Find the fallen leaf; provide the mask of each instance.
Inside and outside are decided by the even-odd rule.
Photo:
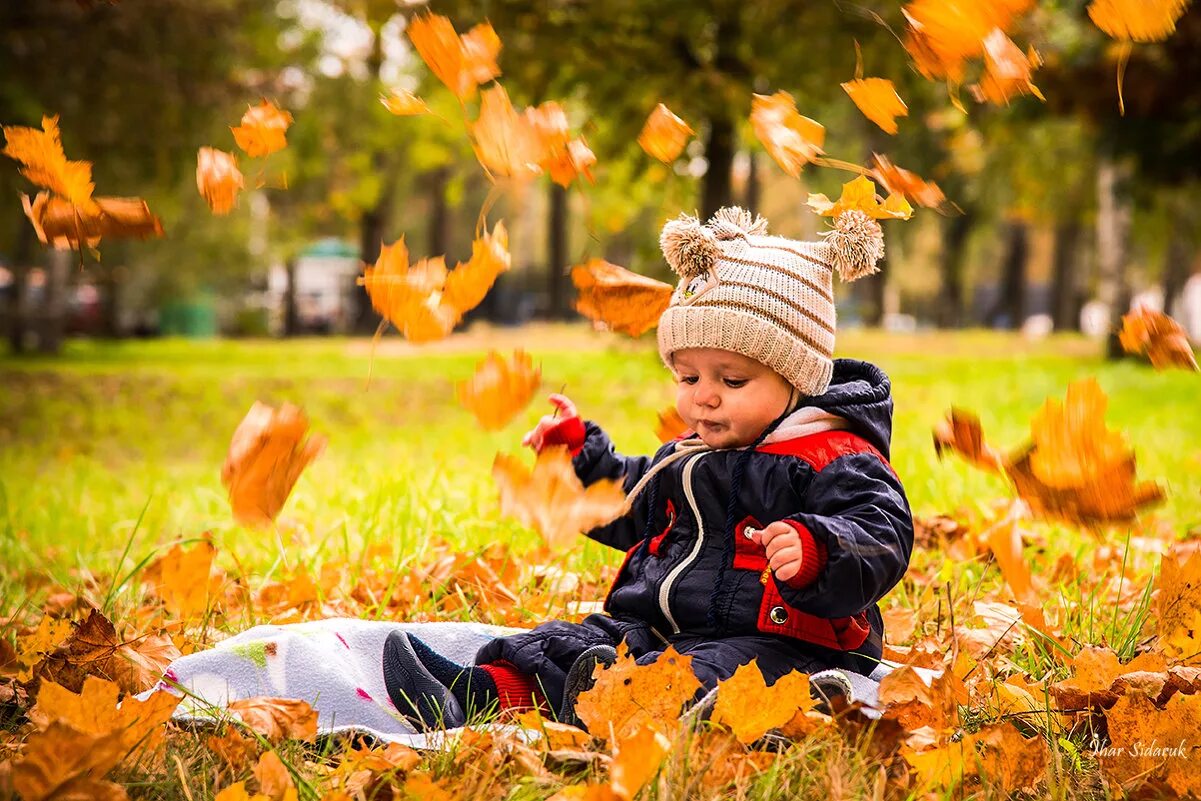
[[[633,735],[613,743],[614,758],[610,770],[610,784],[615,794],[626,801],[631,801],[658,772],[665,757],[671,748],[672,742],[651,724],[644,724]]]
[[[617,660],[608,669],[598,664],[593,687],[578,697],[575,711],[595,737],[610,742],[627,741],[646,726],[670,738],[675,736],[681,725],[679,718],[681,707],[693,697],[701,686],[691,668],[691,657],[680,654],[670,645],[651,663],[639,666],[624,644],[619,647]]]
[[[659,103],[647,118],[637,140],[641,148],[651,156],[665,163],[671,163],[681,154],[688,140],[694,134],[694,130],[663,103]]]
[[[612,330],[636,337],[657,326],[659,318],[669,305],[673,289],[671,285],[630,271],[599,258],[594,258],[583,264],[572,268],[571,278],[579,293],[575,308],[590,319],[603,323]]]
[[[541,382],[541,368],[535,368],[531,357],[518,349],[508,360],[492,350],[483,361],[478,363],[471,378],[457,385],[457,394],[460,404],[474,415],[484,430],[497,431],[509,424],[529,403]]]
[[[280,109],[267,100],[262,100],[258,106],[251,106],[243,116],[239,127],[230,127],[237,145],[252,158],[267,156],[286,147],[286,131],[293,121],[292,115],[288,112]]]
[[[164,742],[164,725],[180,702],[180,697],[161,691],[153,693],[144,701],[129,695],[118,703],[120,689],[116,684],[90,675],[85,681],[81,692],[76,694],[51,681],[42,681],[35,705],[29,712],[30,720],[41,730],[46,730],[56,723],[63,723],[84,734],[115,739],[122,745],[121,758],[130,752],[136,762],[156,753]]]
[[[1146,357],[1157,370],[1175,367],[1197,371],[1198,365],[1186,331],[1179,323],[1164,313],[1143,306],[1139,306],[1131,312],[1123,316],[1119,339],[1125,352]]]
[[[656,437],[665,444],[678,438],[690,430],[687,424],[680,415],[675,406],[671,406],[657,413],[657,418]]]
[[[1162,556],[1156,586],[1155,603],[1157,622],[1158,647],[1178,661],[1194,663],[1201,659],[1201,551],[1187,551],[1177,546]]]
[[[1092,0],[1087,9],[1090,18],[1098,28],[1114,39],[1147,42],[1161,41],[1169,37],[1175,30],[1176,23],[1189,4],[1189,0]]]
[[[235,205],[237,196],[244,186],[244,178],[238,167],[236,158],[233,154],[209,147],[201,147],[198,152],[196,177],[198,190],[215,215],[227,215]]]
[[[235,519],[241,524],[252,527],[268,526],[275,519],[302,472],[324,449],[327,440],[319,435],[308,436],[308,420],[301,409],[286,402],[277,410],[257,400],[235,431],[221,473],[222,483],[226,486]]]
[[[1159,687],[1152,696],[1156,695],[1168,681],[1167,664],[1162,654],[1144,653],[1124,665],[1120,663],[1116,655],[1108,648],[1086,645],[1072,660],[1070,667],[1073,675],[1051,685],[1048,690],[1061,709],[1086,709],[1092,707],[1111,707],[1123,693],[1125,688],[1117,686],[1119,678],[1138,673],[1158,673],[1162,675]]]
[[[529,470],[519,458],[504,454],[497,454],[492,471],[493,478],[500,492],[501,511],[537,531],[550,548],[559,548],[570,544],[578,534],[609,522],[624,513],[625,496],[622,479],[602,479],[584,488],[576,474],[566,447],[555,446],[546,448],[537,456],[533,469]]]
[[[40,241],[59,249],[79,249],[84,245],[94,248],[104,237],[143,239],[162,236],[164,232],[159,218],[152,213],[145,201],[139,198],[98,197],[92,199],[90,207],[95,211],[88,212],[59,197],[43,192],[31,200],[22,194],[23,209],[31,222]]]
[[[178,543],[151,564],[143,575],[147,582],[153,583],[155,594],[162,599],[167,610],[176,617],[183,620],[191,620],[202,616],[207,612],[210,586],[210,576],[216,549],[210,541],[202,540],[186,550]]]
[[[101,780],[120,761],[126,750],[121,738],[110,735],[94,735],[78,731],[65,723],[57,721],[26,739],[20,759],[13,764],[12,781],[13,787],[24,801],[43,801],[49,799],[68,801],[121,801],[127,797],[123,787]]]
[[[216,756],[236,774],[240,774],[253,763],[259,752],[258,741],[242,735],[235,726],[229,725],[222,736],[209,736],[205,741],[205,748]]]
[[[223,789],[214,796],[214,801],[270,801],[265,795],[257,794],[251,796],[245,788],[245,783],[240,781]]]
[[[750,120],[756,137],[779,166],[791,177],[798,178],[803,166],[813,161],[822,154],[825,134],[824,127],[815,121],[800,115],[790,94],[780,90],[772,96],[754,94]]]
[[[501,43],[490,23],[481,23],[460,38],[448,17],[435,14],[425,14],[414,17],[408,25],[407,33],[419,55],[439,79],[462,101],[472,96],[478,86],[500,75],[500,69],[496,61],[501,48]]]
[[[847,211],[852,210],[862,211],[874,219],[908,219],[912,214],[912,208],[901,194],[892,193],[882,203],[876,193],[875,184],[865,176],[861,175],[842,185],[841,195],[837,201],[831,202],[825,194],[809,194],[807,203],[814,211],[823,216],[837,217]]]
[[[35,630],[18,638],[15,650],[19,682],[29,682],[33,676],[33,668],[41,662],[72,634],[72,625],[70,621],[55,619],[48,615],[44,615]]]
[[[1194,768],[1201,757],[1201,743],[1196,740],[1196,733],[1201,730],[1201,695],[1175,695],[1159,710],[1148,697],[1138,694],[1129,694],[1121,697],[1105,714],[1110,745],[1099,749],[1101,769],[1107,778],[1130,789],[1149,781],[1162,782],[1183,798],[1201,796],[1201,773]]]
[[[781,677],[772,686],[768,687],[755,659],[748,663],[740,666],[731,677],[719,683],[716,703],[711,718],[712,722],[730,727],[739,742],[749,744],[760,738],[770,729],[783,727],[798,713],[802,713],[814,707],[807,674],[795,671]]]
[[[283,801],[288,792],[296,793],[295,784],[289,771],[275,751],[268,750],[261,755],[253,771],[255,777],[263,794],[273,801]]]
[[[21,172],[32,182],[58,195],[85,217],[94,216],[99,213],[93,200],[92,164],[86,161],[68,161],[63,150],[57,116],[42,116],[42,130],[23,126],[3,126],[6,143],[3,154],[21,162],[24,166]]]
[[[424,100],[408,90],[401,88],[393,88],[386,94],[380,96],[380,103],[391,113],[397,116],[416,116],[430,113],[430,109]]]
[[[264,697],[256,697],[231,701],[227,708],[232,716],[274,744],[284,739],[312,740],[316,735],[317,713],[308,702],[295,699]]]
[[[898,132],[897,117],[909,115],[907,106],[896,91],[892,81],[886,79],[873,77],[854,80],[842,83],[842,87],[862,113],[885,132],[894,135]]]
[[[146,635],[125,641],[119,637],[113,624],[99,610],[93,609],[85,620],[75,625],[72,633],[52,659],[45,665],[48,678],[73,690],[82,688],[87,676],[98,676],[113,680],[125,692],[138,693],[155,686],[170,663],[182,654],[169,638],[161,635]]]

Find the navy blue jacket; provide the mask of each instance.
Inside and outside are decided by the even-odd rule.
[[[864,361],[837,359],[828,392],[801,402],[844,418],[850,427],[764,444],[748,455],[745,449],[710,451],[683,457],[663,468],[637,499],[630,514],[588,533],[589,537],[628,553],[604,604],[611,617],[647,621],[664,639],[689,636],[720,637],[769,634],[878,659],[883,626],[876,603],[904,576],[911,554],[914,534],[911,512],[901,483],[888,463],[892,412],[889,380],[882,370]],[[589,421],[584,445],[574,458],[575,469],[585,486],[601,479],[624,477],[627,493],[652,465],[675,451],[676,443],[668,443],[653,456],[628,457],[618,454],[604,431]],[[805,557],[800,575],[786,583],[767,570],[766,552],[743,533],[746,527],[762,528],[781,519],[793,525],[800,535]],[[728,505],[736,459],[746,457],[732,519]]]

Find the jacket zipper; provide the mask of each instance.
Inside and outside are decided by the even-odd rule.
[[[697,525],[697,536],[693,547],[688,556],[669,572],[660,588],[658,599],[661,610],[664,616],[671,626],[673,635],[680,633],[680,629],[669,608],[669,595],[671,588],[681,573],[695,561],[699,554],[703,544],[704,536],[703,521],[693,493],[692,482],[692,474],[695,464],[704,454],[702,453],[692,457],[685,465],[683,473],[683,480],[685,495],[692,511]]]

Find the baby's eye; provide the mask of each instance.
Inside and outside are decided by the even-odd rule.
[[[730,379],[728,378],[723,381],[729,387],[735,389],[743,387],[748,383],[748,379]]]
[[[692,385],[696,384],[698,380],[698,376],[685,376],[681,375],[679,379],[681,383]]]

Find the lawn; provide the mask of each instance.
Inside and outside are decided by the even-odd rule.
[[[372,570],[397,573],[429,563],[438,553],[479,552],[499,542],[512,564],[528,553],[582,578],[577,591],[547,607],[518,605],[501,616],[483,604],[418,603],[409,613],[433,617],[533,622],[572,601],[596,600],[621,555],[590,542],[558,557],[541,552],[537,535],[499,516],[490,470],[496,452],[518,453],[521,434],[549,409],[540,397],[564,390],[585,415],[603,424],[624,452],[648,452],[656,448],[655,413],[672,403],[672,386],[649,337],[636,342],[576,326],[540,326],[522,329],[474,330],[422,349],[388,338],[374,350],[362,340],[72,343],[60,358],[0,359],[0,613],[27,625],[57,586],[90,597],[117,621],[145,600],[135,574],[148,559],[176,543],[211,537],[220,567],[254,590],[305,571],[353,584]],[[1070,652],[1085,644],[1107,644],[1129,657],[1153,630],[1144,621],[1146,588],[1164,544],[1201,528],[1201,430],[1195,374],[1158,371],[1132,360],[1105,362],[1099,344],[1074,336],[1028,342],[1016,336],[987,332],[895,334],[848,331],[839,336],[839,355],[873,360],[891,375],[896,405],[892,459],[917,517],[954,516],[971,529],[992,518],[1009,492],[1004,482],[952,458],[939,462],[930,433],[952,405],[977,412],[990,443],[1010,450],[1029,437],[1029,420],[1048,396],[1062,399],[1070,382],[1094,376],[1109,397],[1108,425],[1124,433],[1136,452],[1139,477],[1160,482],[1168,499],[1139,523],[1095,531],[1027,521],[1028,560],[1047,581],[1049,607],[1063,603],[1059,620]],[[300,404],[330,445],[299,481],[274,530],[254,533],[234,524],[218,474],[233,431],[254,400]],[[1002,583],[989,558],[927,547],[916,550],[911,574],[884,603],[914,610],[917,637],[941,631],[952,608],[966,621],[973,599],[996,596]],[[526,348],[542,366],[543,393],[508,429],[484,433],[455,400],[455,387],[489,348]],[[1065,660],[1034,646],[1017,649],[1003,666],[1062,677]],[[1093,605],[1107,603],[1100,576],[1117,564],[1122,584],[1099,626]],[[216,626],[228,632],[274,616],[250,608]],[[329,608],[385,618],[400,614],[394,605]],[[167,796],[182,793],[173,777],[156,786]],[[203,777],[196,777],[195,791],[212,792]],[[1078,572],[1064,572],[1061,557],[1076,564]],[[303,616],[321,616],[319,604]]]

